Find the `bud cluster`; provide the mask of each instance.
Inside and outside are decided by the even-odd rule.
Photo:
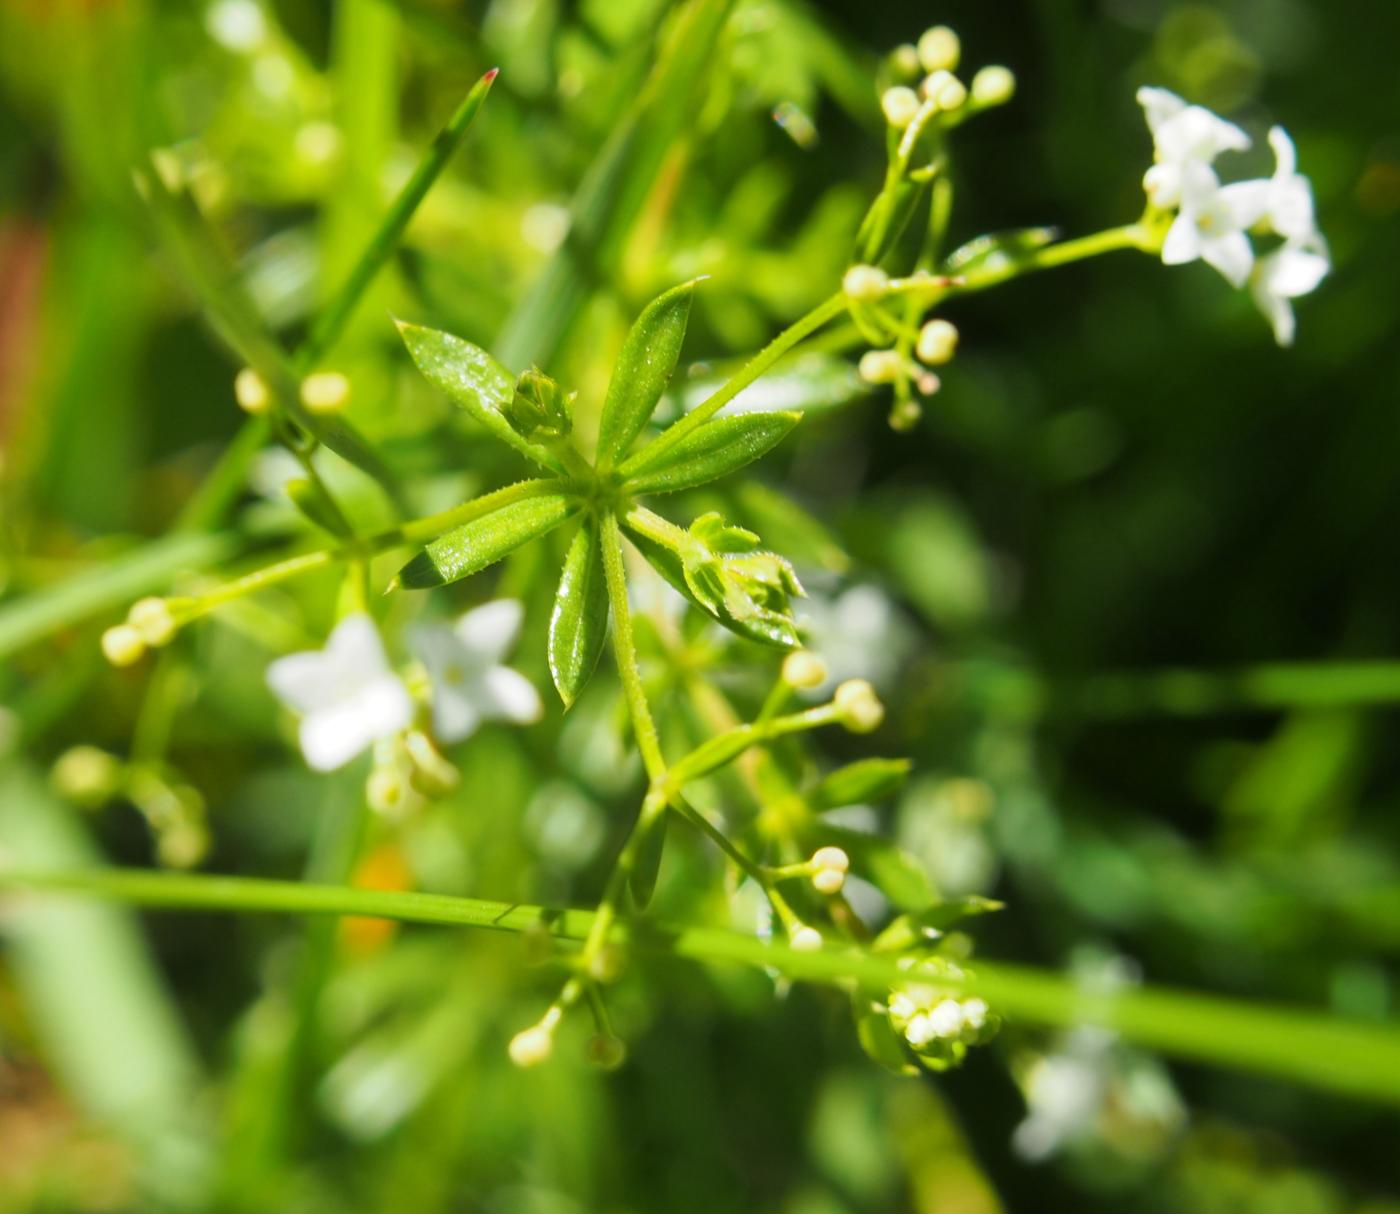
[[[969,1046],[980,1045],[991,1039],[999,1026],[999,1019],[992,1014],[985,1000],[979,997],[960,1000],[928,986],[912,985],[892,993],[888,1003],[888,1013],[892,1025],[924,1065],[934,1070],[944,1070],[961,1063]]]

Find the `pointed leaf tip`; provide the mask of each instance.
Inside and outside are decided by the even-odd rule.
[[[500,71],[500,67],[492,67],[482,76],[482,81],[488,85],[494,82]]]

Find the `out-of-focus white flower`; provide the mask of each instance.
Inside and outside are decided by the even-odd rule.
[[[409,726],[414,707],[406,688],[390,667],[378,632],[367,614],[349,615],[334,628],[323,650],[297,653],[275,660],[267,669],[267,682],[278,698],[302,715],[299,731],[300,746],[309,765],[318,772],[340,767],[376,741]]]
[[[1313,291],[1330,270],[1330,261],[1325,244],[1320,237],[1305,243],[1287,243],[1261,259],[1256,266],[1250,281],[1252,297],[1271,324],[1278,344],[1282,346],[1292,346],[1296,331],[1296,320],[1291,301]]]
[[[1168,265],[1184,264],[1200,259],[1215,268],[1234,286],[1241,287],[1247,282],[1254,265],[1253,249],[1246,232],[1263,218],[1268,204],[1267,182],[1247,181],[1221,187],[1216,184],[1189,186],[1181,197],[1180,211],[1168,231],[1162,247],[1162,262]]]
[[[1062,1050],[1042,1056],[1031,1066],[1023,1082],[1028,1115],[1015,1129],[1012,1140],[1015,1151],[1028,1160],[1040,1160],[1049,1157],[1066,1144],[1091,1134],[1099,1122],[1110,1086],[1112,1034],[1099,1029],[1081,1028],[1069,1035]]]
[[[1211,165],[1220,152],[1246,150],[1251,141],[1244,131],[1201,106],[1189,104],[1168,90],[1145,86],[1136,93],[1153,138],[1156,162],[1144,177],[1144,186],[1153,204],[1166,209],[1179,206],[1189,194],[1209,194],[1219,185]]]
[[[519,633],[523,615],[523,605],[515,600],[497,600],[468,611],[453,624],[419,625],[412,637],[413,648],[427,668],[432,684],[433,729],[441,742],[452,743],[468,737],[486,720],[504,720],[523,725],[538,720],[544,708],[537,690],[522,674],[502,664]]]
[[[1282,127],[1276,125],[1269,131],[1268,140],[1276,160],[1275,172],[1266,184],[1265,214],[1272,229],[1287,241],[1310,241],[1319,237],[1316,225],[1314,201],[1310,182],[1307,177],[1297,172],[1297,154],[1293,141]]]

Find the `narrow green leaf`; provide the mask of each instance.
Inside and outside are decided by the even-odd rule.
[[[549,625],[548,660],[552,678],[566,708],[570,707],[593,673],[605,645],[609,612],[609,603],[597,521],[591,517],[584,520],[567,553]]]
[[[663,452],[659,460],[647,460],[648,447],[636,453],[620,469],[628,491],[634,493],[673,492],[693,487],[729,474],[764,455],[779,443],[801,419],[801,413],[779,412],[718,418],[706,424]]]
[[[910,761],[906,759],[869,758],[849,764],[828,774],[807,795],[806,799],[810,807],[817,812],[881,800],[894,794],[902,784],[911,766]]]
[[[313,524],[342,539],[353,539],[353,531],[343,514],[320,482],[309,478],[297,478],[286,482],[285,489],[294,506]]]
[[[910,1058],[909,1053],[899,1035],[891,1024],[886,1013],[877,1009],[868,996],[858,992],[853,997],[853,1011],[859,1044],[868,1057],[886,1069],[903,1076],[918,1075],[919,1068]]]
[[[946,273],[954,275],[965,275],[973,271],[984,272],[1018,264],[1056,238],[1059,232],[1054,227],[1033,227],[979,236],[961,246],[946,257],[943,268]]]
[[[692,281],[671,289],[649,304],[628,333],[610,381],[600,420],[597,462],[600,469],[609,469],[624,456],[650,417],[674,371],[683,342],[695,285]]]
[[[928,942],[929,933],[941,933],[965,919],[1001,910],[1005,906],[1001,902],[978,895],[967,895],[938,901],[932,905],[903,914],[892,921],[879,935],[874,944],[875,950],[883,952],[900,952]]]
[[[630,874],[629,883],[634,901],[638,910],[645,909],[653,895],[657,881],[664,848],[668,815],[663,812],[649,828],[640,845],[634,866]]]
[[[425,589],[451,583],[486,568],[525,543],[551,530],[567,519],[579,506],[577,499],[563,494],[543,494],[511,503],[466,524],[433,541],[400,571],[397,581],[405,589]]]
[[[563,466],[553,454],[522,437],[511,425],[505,412],[515,395],[517,379],[486,351],[463,339],[441,331],[401,321],[398,327],[411,356],[426,378],[472,416],[497,438],[532,460],[556,472],[564,472]]]

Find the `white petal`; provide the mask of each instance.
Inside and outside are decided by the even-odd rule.
[[[1297,160],[1295,145],[1282,126],[1274,125],[1268,133],[1268,141],[1276,159],[1275,177],[1290,178],[1296,174]]]
[[[475,732],[480,725],[483,715],[477,703],[484,697],[479,680],[474,679],[471,683],[460,685],[442,683],[435,685],[432,704],[434,731],[439,741],[449,744],[461,741]]]
[[[1271,225],[1278,234],[1289,240],[1300,241],[1309,239],[1316,235],[1315,208],[1310,184],[1305,177],[1295,176],[1291,178],[1274,180],[1271,192],[1268,212]]]
[[[412,627],[410,634],[410,646],[426,667],[434,686],[444,683],[460,684],[476,677],[488,665],[481,657],[464,646],[451,625],[437,623],[421,624]]]
[[[306,651],[285,656],[270,663],[266,672],[266,681],[273,693],[289,707],[300,713],[307,713],[334,700],[321,676],[325,659],[320,651]]]
[[[1310,293],[1319,285],[1330,269],[1330,262],[1326,254],[1286,246],[1273,255],[1273,264],[1269,276],[1269,285],[1273,291],[1288,298],[1296,298]]]
[[[1243,130],[1233,124],[1227,122],[1203,107],[1191,105],[1162,123],[1154,134],[1161,159],[1171,161],[1202,160],[1208,162],[1221,152],[1228,150],[1244,150],[1250,146],[1250,140]]]
[[[1202,242],[1200,255],[1202,259],[1219,271],[1233,286],[1242,287],[1248,279],[1254,263],[1253,249],[1243,232],[1231,232]]]
[[[1186,108],[1186,102],[1170,91],[1159,87],[1142,87],[1137,91],[1136,98],[1139,104],[1143,107],[1149,128],[1154,134],[1162,124]]]
[[[1183,212],[1173,222],[1165,238],[1162,250],[1162,262],[1167,265],[1176,265],[1189,263],[1201,256],[1201,243],[1199,230],[1193,217]]]
[[[1230,227],[1239,230],[1246,230],[1254,226],[1268,211],[1274,195],[1274,183],[1268,179],[1254,179],[1228,185],[1220,189],[1217,196],[1219,204],[1223,209]]]
[[[1287,298],[1257,289],[1253,292],[1255,301],[1271,324],[1278,345],[1288,347],[1293,344],[1296,331],[1296,320],[1292,304]]]
[[[515,670],[500,665],[487,671],[483,679],[486,702],[482,707],[486,716],[500,718],[521,724],[528,724],[538,720],[543,713],[543,706],[539,695],[533,684]]]
[[[269,686],[278,697],[297,711],[306,712],[339,702],[351,696],[367,682],[388,673],[389,667],[377,629],[367,615],[355,614],[341,621],[330,635],[323,650],[298,653],[276,660],[269,665],[266,676]]]
[[[346,617],[335,628],[328,639],[324,652],[338,670],[355,673],[361,683],[389,669],[380,634],[368,614],[357,613]]]
[[[1153,205],[1160,208],[1169,209],[1178,205],[1182,197],[1182,171],[1179,165],[1172,163],[1158,163],[1149,168],[1144,176],[1143,183],[1144,189]]]
[[[519,600],[503,599],[484,604],[465,613],[453,627],[457,637],[462,644],[491,663],[499,662],[511,648],[519,633],[523,617],[523,605]]]
[[[353,698],[311,712],[302,721],[299,735],[303,752],[309,765],[317,771],[329,771],[341,766],[378,739],[392,735],[408,725],[412,717],[412,702],[402,683],[391,674],[367,683]]]

